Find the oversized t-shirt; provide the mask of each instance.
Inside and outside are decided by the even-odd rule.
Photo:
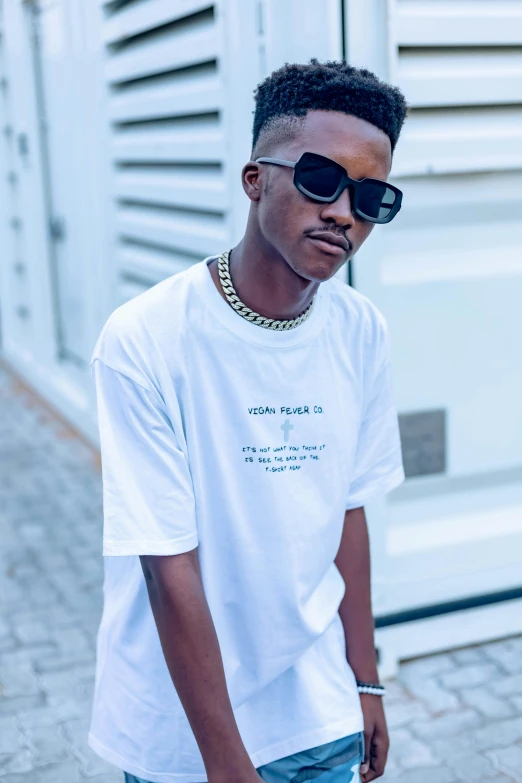
[[[402,483],[404,476],[391,370],[388,331],[382,314],[365,296],[334,278],[320,284],[312,314],[294,330],[272,331],[246,321],[222,298],[209,272],[208,258],[172,276],[117,308],[106,321],[92,355],[91,368],[96,388],[102,463],[104,520],[103,549],[105,568],[104,609],[98,636],[96,680],[89,743],[98,754],[124,770],[155,783],[199,783],[207,779],[199,749],[167,669],[138,555],[174,555],[198,548],[203,585],[220,644],[228,690],[242,739],[255,767],[362,730],[363,717],[354,675],[346,659],[344,630],[337,610],[346,586],[334,561],[340,544],[346,510],[358,507]]]

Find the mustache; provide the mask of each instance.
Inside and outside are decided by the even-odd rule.
[[[332,227],[326,226],[322,226],[320,227],[305,229],[304,234],[307,235],[312,233],[327,232],[337,235],[345,239],[348,244],[350,252],[353,250],[353,245],[351,241],[344,230]]]

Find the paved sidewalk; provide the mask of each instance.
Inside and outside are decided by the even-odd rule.
[[[98,759],[86,746],[94,670],[95,638],[101,610],[101,529],[102,507],[100,468],[95,454],[0,366],[0,783],[123,783],[122,773]],[[385,702],[392,747],[384,783],[522,783],[522,637],[411,661],[401,667],[399,679],[389,685]]]

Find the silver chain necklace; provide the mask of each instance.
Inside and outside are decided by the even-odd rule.
[[[219,256],[218,265],[218,271],[221,284],[226,298],[229,303],[242,317],[255,324],[271,330],[286,330],[294,328],[301,324],[311,313],[316,301],[316,294],[307,309],[299,316],[293,319],[285,320],[276,320],[265,317],[252,310],[243,303],[238,297],[233,285],[230,274],[229,263],[230,250],[224,252]]]

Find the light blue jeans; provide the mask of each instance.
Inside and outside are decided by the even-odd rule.
[[[362,731],[337,740],[276,760],[257,768],[257,772],[266,783],[307,783],[312,780],[318,783],[360,783],[359,768],[364,758],[364,736]],[[125,783],[151,783],[125,772]]]

